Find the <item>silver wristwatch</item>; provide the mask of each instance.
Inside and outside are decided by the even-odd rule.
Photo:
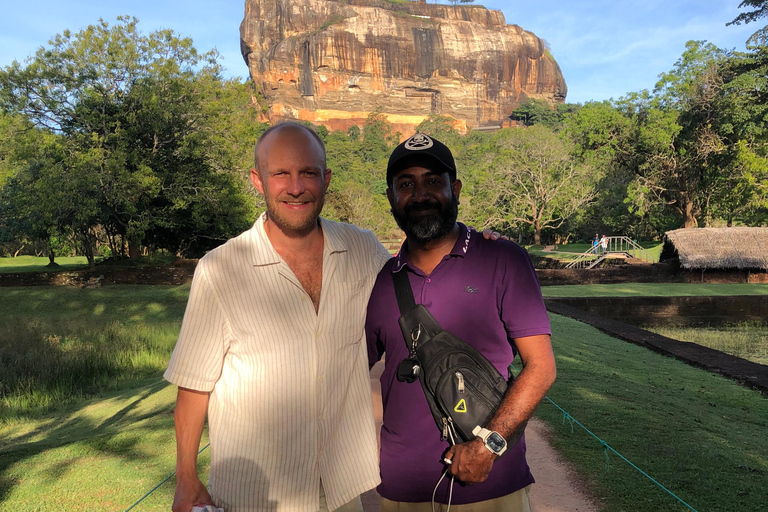
[[[486,429],[476,425],[472,432],[474,436],[481,438],[486,448],[491,452],[499,456],[505,452],[507,448],[506,440],[497,432]]]

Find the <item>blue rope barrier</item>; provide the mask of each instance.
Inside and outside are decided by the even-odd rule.
[[[128,508],[124,512],[128,512],[135,507],[145,499],[166,482],[175,475],[175,471],[174,471],[165,478],[141,498]],[[206,449],[210,446],[210,442],[203,447],[203,448],[199,450],[198,455],[202,453]]]
[[[610,446],[578,421],[547,396],[544,398],[563,413],[563,425],[567,419],[571,425],[571,430],[573,433],[573,425],[574,423],[580,427],[602,444],[606,460],[606,471],[610,471],[609,460],[609,451],[615,454],[620,458],[640,473],[692,511],[699,512],[656,480],[642,470]]]

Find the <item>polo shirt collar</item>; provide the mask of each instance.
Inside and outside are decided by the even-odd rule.
[[[447,256],[465,257],[472,245],[471,242],[476,235],[476,231],[459,222],[460,232],[459,236],[451,251]],[[392,268],[393,273],[397,272],[409,264],[413,270],[417,270],[410,261],[407,253],[408,243],[407,238],[395,258],[394,264]]]
[[[253,266],[264,266],[281,263],[282,259],[272,245],[265,231],[264,224],[266,219],[267,213],[263,212],[255,222],[252,228],[249,230],[248,235],[251,239],[251,258]],[[321,217],[319,218],[324,238],[324,254],[331,254],[349,251],[347,245],[340,235],[334,224]]]

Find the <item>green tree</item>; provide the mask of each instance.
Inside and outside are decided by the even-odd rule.
[[[542,229],[558,229],[567,220],[575,215],[595,197],[593,169],[577,162],[572,155],[572,148],[569,143],[549,129],[541,125],[535,125],[526,129],[502,129],[494,137],[493,143],[494,147],[487,171],[487,178],[479,188],[479,195],[485,207],[486,220],[482,227],[501,226],[512,228],[528,224],[534,232],[534,244],[540,244]]]
[[[74,191],[63,203],[43,202],[39,208],[67,212],[71,216],[60,223],[76,233],[92,265],[96,236],[103,229],[117,255],[127,244],[130,256],[137,257],[140,247],[150,245],[181,254],[200,254],[246,227],[253,208],[240,176],[215,144],[219,98],[226,97],[227,86],[220,78],[215,51],[200,55],[189,38],[179,38],[170,30],[157,31],[145,36],[139,32],[136,18],[122,17],[114,27],[102,21],[75,34],[67,31],[51,40],[48,48],[42,48],[24,65],[15,62],[0,72],[0,100],[5,109],[25,115],[40,128],[61,135],[62,157],[55,165],[47,166],[34,179]],[[84,215],[78,205],[85,198],[95,203]],[[66,187],[61,186],[61,179],[67,179]]]
[[[684,227],[695,227],[722,182],[723,158],[727,148],[720,113],[723,107],[720,101],[723,83],[720,67],[726,54],[714,46],[701,41],[688,41],[686,50],[670,72],[661,75],[653,97],[647,93],[633,94],[619,102],[619,107],[627,112],[633,125],[623,164],[635,173],[637,179],[628,186],[628,199],[634,212],[647,210],[654,204],[666,205],[678,212]]]

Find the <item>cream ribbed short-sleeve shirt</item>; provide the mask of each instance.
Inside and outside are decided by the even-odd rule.
[[[324,238],[322,289],[317,314],[309,296],[267,239],[263,214],[251,229],[207,254],[197,265],[178,341],[164,378],[181,387],[210,392],[208,415],[211,456],[209,490],[215,502],[227,512],[276,511],[317,511],[321,478],[329,508],[333,510],[379,484],[378,455],[370,392],[364,324],[367,303],[376,275],[390,256],[372,233],[347,224],[320,219]]]

